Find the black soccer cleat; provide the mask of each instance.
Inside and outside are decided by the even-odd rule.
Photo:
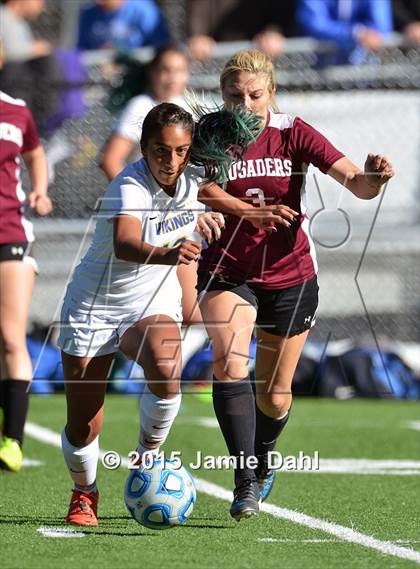
[[[246,479],[237,486],[234,490],[234,499],[230,508],[230,514],[237,522],[244,518],[248,518],[259,514],[259,505],[260,493],[258,485],[256,481],[251,479]]]

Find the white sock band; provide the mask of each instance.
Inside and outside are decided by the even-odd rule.
[[[164,443],[169,433],[171,427],[178,413],[181,401],[181,394],[179,393],[176,397],[169,399],[163,399],[153,394],[147,384],[141,397],[140,408],[140,441],[139,452],[144,452],[143,448],[149,450],[156,448],[157,449]]]
[[[98,436],[87,446],[79,448],[70,444],[66,435],[65,430],[63,430],[61,437],[63,454],[71,477],[77,487],[88,487],[93,485],[96,480],[97,467],[99,456],[99,438]]]

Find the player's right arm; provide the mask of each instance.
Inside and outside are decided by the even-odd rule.
[[[147,113],[153,106],[147,98],[141,96],[132,98],[124,109],[113,131],[102,149],[99,165],[106,175],[109,180],[114,179],[125,167],[133,151],[137,148],[140,150],[139,145],[141,134],[142,124]]]
[[[201,245],[195,241],[187,240],[183,241],[178,247],[172,248],[154,246],[142,240],[142,223],[138,218],[128,215],[116,215],[113,221],[113,243],[115,256],[121,260],[142,264],[175,265],[182,264],[187,265],[197,260],[201,250]]]
[[[47,215],[52,209],[52,203],[48,195],[48,164],[44,149],[40,142],[34,119],[32,114],[26,107],[26,127],[23,139],[22,156],[28,170],[31,186],[31,191],[28,196],[28,202],[30,207],[39,215]]]
[[[111,180],[117,176],[124,168],[127,160],[134,148],[134,143],[130,140],[118,134],[112,134],[105,144],[104,148],[103,148],[99,165],[109,180]]]
[[[52,203],[48,195],[48,170],[47,161],[43,147],[40,145],[35,148],[22,154],[24,160],[28,170],[32,188],[28,196],[29,206],[39,215],[46,215],[52,211]]]

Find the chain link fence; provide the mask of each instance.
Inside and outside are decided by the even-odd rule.
[[[317,249],[321,292],[318,325],[313,329],[312,338],[322,341],[330,334],[336,339],[370,337],[384,335],[404,341],[417,341],[419,329],[419,205],[417,200],[419,172],[419,121],[416,94],[408,92],[361,91],[353,93],[286,93],[278,99],[282,109],[302,116],[318,128],[357,163],[362,164],[368,151],[383,152],[390,156],[396,167],[397,174],[380,198],[368,202],[357,200],[348,192],[314,169],[310,169],[307,178],[307,191],[312,235]],[[46,324],[58,318],[57,310],[67,278],[73,266],[85,249],[94,225],[95,203],[106,187],[106,181],[97,164],[97,155],[112,126],[113,118],[98,101],[81,121],[66,124],[61,133],[71,148],[68,157],[55,166],[55,179],[50,188],[55,208],[54,219],[36,219],[37,256],[41,269],[37,282],[31,313],[32,319]]]
[[[419,118],[420,50],[405,46],[397,35],[389,40],[387,46],[374,60],[363,66],[319,66],[319,56],[331,52],[332,46],[307,39],[292,39],[287,42],[285,52],[276,62],[278,89],[277,102],[282,112],[300,116],[322,132],[353,161],[362,166],[368,152],[380,152],[389,156],[395,166],[397,174],[381,197],[366,203],[359,200],[314,169],[309,170],[306,186],[312,233],[318,255],[320,288],[320,304],[317,323],[311,337],[323,342],[328,338],[373,339],[382,335],[404,341],[418,341],[419,333],[419,212]],[[110,90],[121,84],[124,66],[114,69],[112,74],[106,73],[104,64],[114,59],[112,51],[85,53],[83,59],[88,74],[82,90],[89,109],[81,119],[66,121],[46,143],[50,158],[52,178],[50,189],[55,211],[48,219],[34,220],[37,239],[36,254],[41,270],[35,289],[31,311],[31,321],[48,325],[58,318],[60,303],[69,274],[86,247],[92,231],[95,205],[106,186],[106,180],[98,165],[98,155],[117,118],[106,109]],[[192,63],[190,86],[210,102],[220,102],[219,73],[228,56],[239,49],[250,47],[250,42],[218,45],[213,59],[209,63]],[[70,35],[70,31],[59,27],[67,4],[53,2],[39,29],[51,40]],[[171,26],[177,28],[181,39],[182,3],[162,2],[163,10],[172,10]],[[149,49],[136,50],[138,60],[147,61],[152,55]]]

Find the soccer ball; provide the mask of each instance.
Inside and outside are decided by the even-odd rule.
[[[131,471],[126,483],[124,496],[126,505],[133,518],[142,525],[151,529],[161,530],[182,524],[191,516],[196,500],[196,491],[193,479],[187,469],[178,462],[167,459],[154,460],[151,468],[140,467]]]

